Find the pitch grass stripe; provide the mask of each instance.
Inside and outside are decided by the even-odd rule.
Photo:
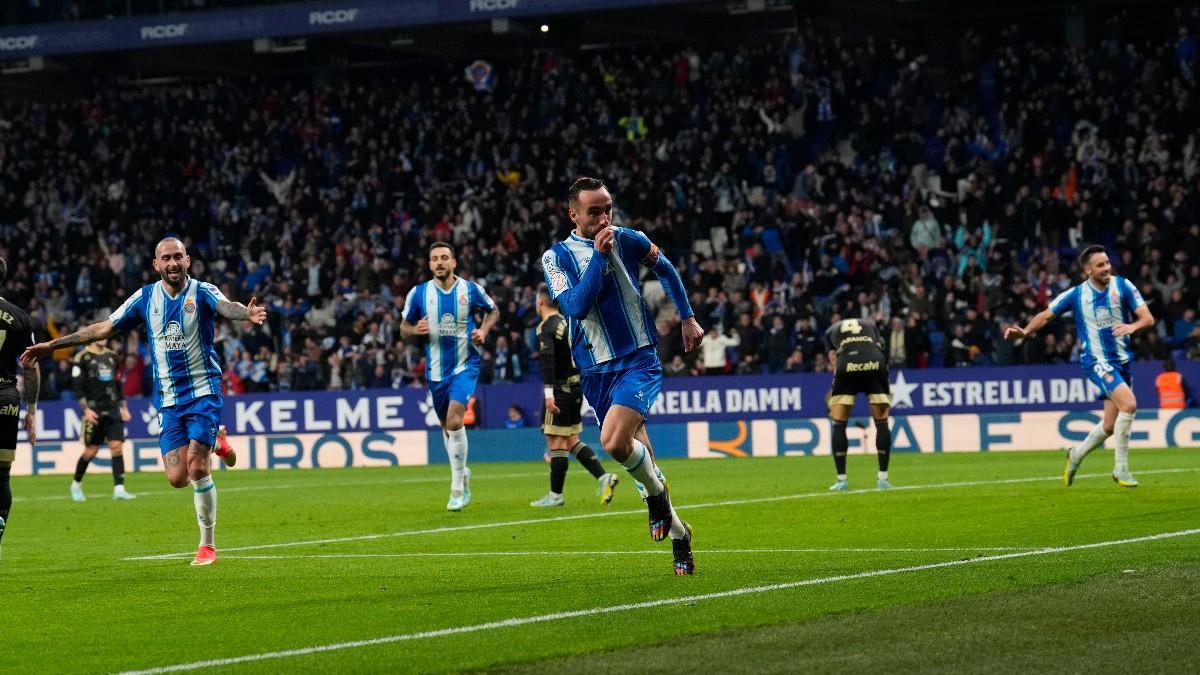
[[[659,607],[764,593],[804,587],[1005,560],[1148,542],[1200,534],[1200,528],[1130,538],[1059,547],[1052,547],[972,558],[800,580],[760,586],[746,587],[711,593],[532,616],[511,618],[492,622],[308,647],[164,666],[134,671],[125,671],[119,675],[150,675],[240,664],[410,641],[480,632],[506,628]]]
[[[302,489],[413,484],[448,482],[444,477],[397,479],[390,480],[325,482],[317,480],[309,482],[293,484],[263,485],[232,487],[220,487],[219,492],[223,494],[234,492],[252,492],[291,489]],[[472,481],[482,478],[486,480],[516,478],[540,477],[545,476],[545,472],[532,473],[531,472],[499,474],[473,476]],[[72,500],[70,495],[51,495],[34,497],[15,497],[13,502],[58,501]],[[163,491],[137,491],[136,497],[172,495],[178,494],[179,490]],[[214,479],[218,479],[224,474],[214,473]]]
[[[402,552],[398,553],[263,555],[242,555],[222,556],[221,560],[266,560],[391,558],[453,557],[590,556],[613,555],[670,555],[671,551],[663,549],[640,550],[547,551],[488,551],[466,552]],[[819,553],[872,553],[943,552],[1020,551],[1034,550],[1034,547],[955,547],[933,548],[900,548],[872,547],[868,548],[772,548],[695,550],[697,555],[722,554],[748,554]]]
[[[302,541],[223,548],[222,553],[328,544],[442,533],[587,519],[622,515],[645,514],[643,509],[609,511],[563,516],[451,526],[414,530]],[[693,504],[678,505],[678,509],[694,509],[777,502],[811,498],[832,497],[853,494],[875,494],[880,492],[876,489],[860,489],[837,492],[824,491]],[[992,485],[1017,484],[1055,480],[1061,480],[1061,476],[1048,477],[1035,477],[981,481],[968,481],[892,487],[892,492]],[[121,558],[126,561],[160,560],[194,556],[194,551]],[[1183,473],[1200,471],[1199,467],[1140,471],[1140,474]],[[1076,478],[1109,477],[1110,473],[1081,475]]]

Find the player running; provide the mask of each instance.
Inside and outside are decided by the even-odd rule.
[[[3,538],[9,520],[13,499],[10,482],[12,464],[15,460],[21,397],[17,389],[17,374],[18,356],[33,340],[33,324],[28,314],[0,296],[0,360],[0,543]],[[27,407],[24,423],[28,441],[32,447],[36,440],[36,407],[40,385],[40,370],[37,362],[24,364],[21,388]],[[0,286],[7,279],[7,263],[0,257]]]
[[[1103,246],[1093,245],[1085,248],[1077,260],[1086,277],[1084,282],[1067,290],[1054,299],[1047,309],[1034,316],[1026,327],[1010,327],[1004,335],[1007,340],[1016,341],[1034,334],[1056,317],[1068,312],[1073,313],[1080,342],[1081,364],[1087,377],[1099,387],[1104,405],[1103,418],[1079,445],[1068,451],[1064,479],[1065,486],[1072,485],[1079,466],[1087,455],[1115,433],[1115,460],[1112,479],[1123,487],[1134,488],[1139,484],[1127,467],[1131,425],[1135,417],[1137,403],[1132,389],[1130,336],[1154,325],[1154,318],[1136,286],[1127,279],[1113,274],[1111,262]]]
[[[455,250],[449,243],[437,242],[429,248],[429,266],[434,278],[415,286],[406,297],[400,334],[406,338],[418,336],[426,339],[426,375],[435,410],[443,430],[443,436],[452,471],[451,495],[446,507],[448,511],[460,511],[471,503],[471,472],[467,465],[468,445],[464,422],[467,403],[475,392],[481,359],[480,348],[499,317],[498,307],[479,285],[461,278],[455,274],[457,264]],[[484,320],[476,326],[476,311],[487,311]]]
[[[113,500],[132,500],[136,496],[126,491],[124,484],[125,470],[123,452],[125,437],[124,423],[131,418],[121,383],[116,377],[119,356],[107,348],[104,341],[95,341],[75,355],[72,373],[74,391],[83,415],[83,434],[84,450],[78,460],[70,492],[74,501],[81,502],[86,499],[81,483],[89,465],[96,455],[102,443],[106,443],[112,456]]]
[[[825,342],[829,360],[835,371],[832,388],[829,398],[829,412],[832,423],[832,447],[837,475],[837,481],[829,488],[833,491],[849,490],[846,468],[848,447],[847,425],[857,394],[866,394],[876,430],[876,444],[878,464],[877,489],[884,490],[892,488],[888,473],[892,438],[889,426],[890,387],[883,340],[875,324],[869,320],[843,319],[833,324],[825,333]]]
[[[594,405],[601,428],[601,445],[633,476],[648,506],[650,536],[655,541],[672,538],[675,574],[692,575],[696,569],[691,547],[691,528],[674,512],[664,477],[655,464],[652,447],[645,428],[645,417],[660,391],[664,377],[655,347],[658,332],[642,296],[637,266],[652,268],[681,316],[684,348],[689,352],[701,344],[704,332],[696,320],[677,269],[643,233],[612,226],[612,198],[602,180],[583,177],[572,183],[568,195],[568,214],[576,227],[566,240],[556,243],[542,256],[543,272],[552,297],[567,315],[573,355],[580,372],[583,395]]]
[[[61,338],[29,347],[20,358],[28,364],[56,350],[106,339],[117,331],[127,331],[145,323],[155,380],[154,403],[160,416],[159,444],[168,481],[177,489],[192,484],[201,542],[192,565],[207,565],[216,561],[214,533],[217,509],[216,489],[211,476],[210,455],[217,438],[222,405],[220,390],[221,370],[214,346],[214,317],[219,316],[232,320],[247,320],[261,326],[268,312],[252,298],[248,306],[227,300],[217,287],[188,277],[191,260],[181,240],[169,236],[156,245],[153,267],[162,279],[138,290],[106,319]]]
[[[562,506],[565,502],[562,494],[569,465],[569,458],[572,454],[597,480],[597,493],[603,506],[610,503],[619,480],[618,476],[606,472],[591,448],[581,440],[583,397],[580,384],[580,374],[573,361],[567,336],[568,326],[547,290],[543,288],[537,292],[536,308],[541,319],[537,329],[539,358],[544,385],[544,419],[542,428],[547,440],[550,457],[550,492],[530,505],[536,507]]]

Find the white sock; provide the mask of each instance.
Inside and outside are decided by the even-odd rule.
[[[462,493],[464,489],[464,479],[468,453],[468,443],[465,428],[461,428],[456,430],[447,432],[445,436],[446,448],[452,473],[452,491]]]
[[[888,471],[878,471],[877,476],[879,481],[880,480],[888,480],[889,476],[888,475]]]
[[[644,496],[656,496],[662,494],[665,489],[665,479],[661,471],[654,462],[653,458],[646,447],[641,441],[634,439],[632,453],[622,464],[634,478],[639,491]],[[672,539],[682,539],[687,536],[687,532],[672,505],[671,509],[672,521],[668,536]]]
[[[837,474],[837,480],[840,481],[847,481],[848,479],[848,475],[846,474]]]
[[[214,534],[217,511],[217,494],[212,477],[208,475],[201,479],[191,481],[194,491],[194,503],[200,529],[200,545],[214,547]]]
[[[646,495],[653,496],[660,495],[665,488],[661,479],[661,474],[655,465],[653,458],[644,444],[637,439],[633,439],[631,453],[621,464],[641,486],[640,491],[644,490]]]
[[[1099,422],[1096,426],[1092,428],[1086,438],[1077,446],[1071,450],[1069,456],[1071,461],[1077,463],[1081,462],[1086,456],[1096,448],[1102,446],[1105,441],[1110,435],[1104,429],[1103,422]]]
[[[1135,417],[1134,414],[1122,412],[1118,414],[1114,427],[1115,445],[1115,461],[1114,470],[1119,472],[1122,471],[1128,471],[1128,456],[1131,427]]]

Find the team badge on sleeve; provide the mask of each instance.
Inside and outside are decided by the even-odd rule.
[[[567,290],[569,285],[568,279],[565,273],[559,265],[553,252],[548,252],[543,258],[543,265],[545,272],[547,283],[552,294],[556,296]]]

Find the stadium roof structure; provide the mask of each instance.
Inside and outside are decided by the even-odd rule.
[[[302,2],[186,13],[137,16],[100,20],[0,27],[0,58],[18,58],[78,53],[88,53],[271,38],[299,37],[373,30],[498,20],[497,28],[503,31],[503,21],[514,18],[559,16],[573,13],[632,9],[671,5],[696,4],[696,0],[358,0],[354,2]],[[751,4],[766,7],[765,1]]]
[[[1039,17],[1028,25],[1061,38],[1083,43],[1089,13],[1101,6],[1131,4],[1134,0],[1021,0],[978,6],[941,0],[325,0],[314,2],[280,2],[236,8],[136,15],[97,20],[0,26],[0,91],[46,91],[46,86],[69,89],[91,77],[125,76],[137,81],[218,74],[244,74],[330,68],[345,70],[379,68],[431,59],[451,60],[500,58],[526,49],[589,49],[641,43],[728,43],[797,30],[807,17],[833,17],[854,30],[885,35],[907,30],[919,33],[935,61],[939,50],[951,50],[961,27],[985,20],[999,26],[1022,15]],[[1136,4],[1139,12],[1159,1]]]

